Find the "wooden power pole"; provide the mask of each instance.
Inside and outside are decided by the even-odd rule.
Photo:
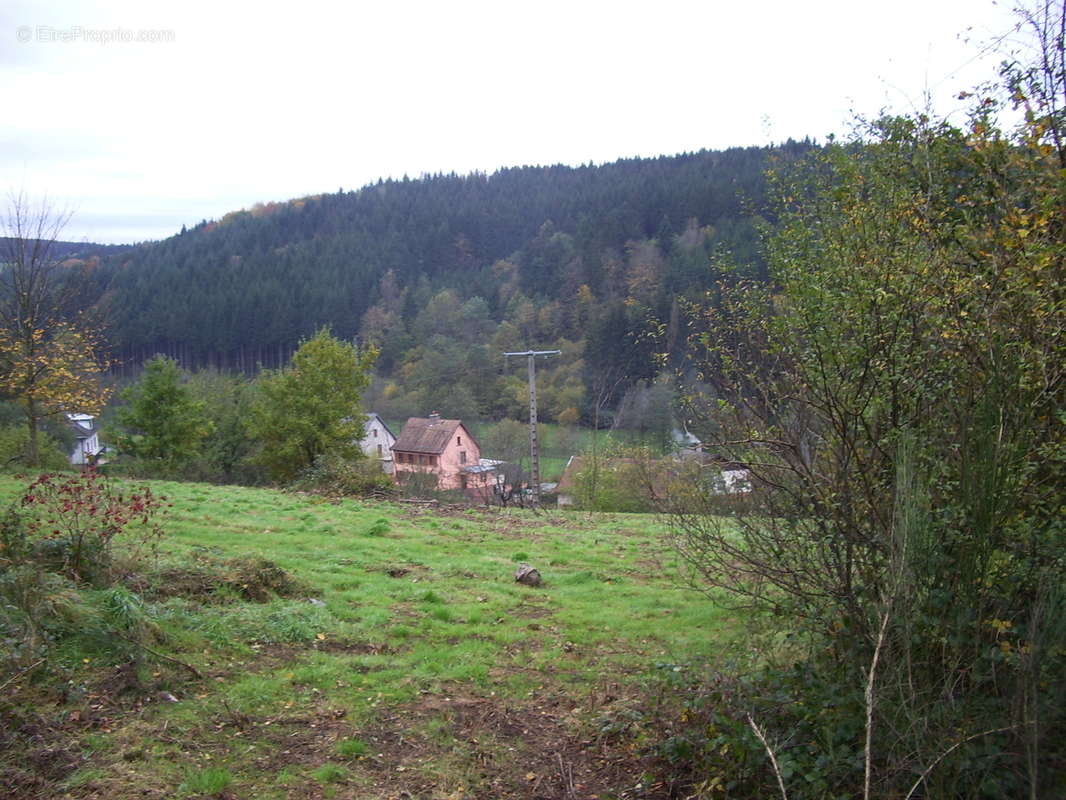
[[[522,352],[504,352],[505,357],[516,356],[524,356],[528,358],[528,373],[530,404],[530,436],[532,505],[537,508],[540,504],[540,482],[539,451],[537,431],[537,416],[535,370],[535,356],[559,355],[561,350],[541,351],[534,351],[530,350]]]

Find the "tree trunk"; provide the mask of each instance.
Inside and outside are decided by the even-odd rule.
[[[35,401],[32,397],[27,399],[26,406],[29,439],[28,440],[26,457],[27,461],[27,466],[34,468],[39,466],[38,430],[39,420],[37,412],[37,406]]]

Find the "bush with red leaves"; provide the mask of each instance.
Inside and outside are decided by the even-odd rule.
[[[38,558],[51,562],[55,568],[76,580],[93,583],[107,583],[111,581],[112,543],[115,537],[125,537],[132,547],[154,547],[163,533],[155,518],[168,505],[166,497],[157,495],[147,486],[120,487],[93,469],[75,474],[42,473],[25,491],[17,505],[28,512],[25,528]]]

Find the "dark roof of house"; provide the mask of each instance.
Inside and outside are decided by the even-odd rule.
[[[89,438],[96,433],[95,417],[84,414],[67,414],[69,426],[79,439]]]
[[[440,454],[445,450],[452,436],[461,427],[470,440],[475,441],[460,420],[451,420],[432,417],[430,418],[412,418],[408,420],[392,448],[394,452],[398,451],[433,454]]]

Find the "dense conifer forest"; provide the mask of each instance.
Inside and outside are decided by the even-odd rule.
[[[561,348],[564,356],[545,368],[544,419],[574,423],[592,417],[592,406],[610,383],[608,406],[638,381],[655,379],[651,327],[661,320],[671,346],[677,339],[678,301],[713,286],[712,256],[716,254],[758,277],[764,273],[756,241],[765,212],[764,172],[775,160],[791,159],[813,147],[809,140],[772,148],[750,147],[584,166],[514,167],[490,174],[438,175],[383,181],[356,190],[263,204],[185,229],[171,238],[104,255],[94,275],[110,321],[108,336],[121,371],[132,376],[155,352],[170,355],[188,370],[209,367],[248,372],[285,363],[300,341],[326,325],[338,336],[380,348],[372,400],[401,414],[429,408],[475,418],[522,414],[522,376],[508,374],[501,353],[530,346]]]

